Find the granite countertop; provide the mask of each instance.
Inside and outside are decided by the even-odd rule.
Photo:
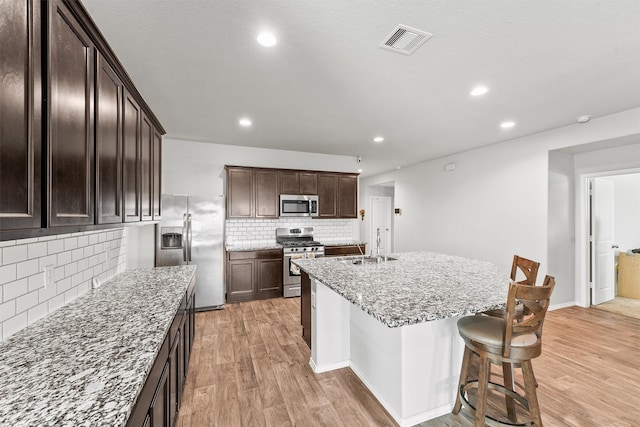
[[[506,302],[509,278],[494,265],[488,262],[429,252],[410,252],[391,255],[398,260],[378,264],[368,263],[354,266],[353,261],[362,258],[357,256],[291,260],[313,278],[321,282],[390,328],[470,314],[502,307]]]
[[[224,245],[227,252],[242,251],[268,250],[271,249],[282,249],[283,247],[282,245],[273,241],[274,242],[254,243],[237,243]]]
[[[92,426],[120,426],[125,425],[195,271],[195,266],[182,266],[131,270],[122,273],[21,331],[0,344],[0,425],[25,426],[45,425]]]
[[[366,242],[358,240],[350,240],[352,239],[344,240],[346,239],[340,240],[324,240],[320,239],[320,243],[322,243],[325,247],[327,246],[331,247],[332,246],[345,246],[360,245],[364,245],[367,243]]]

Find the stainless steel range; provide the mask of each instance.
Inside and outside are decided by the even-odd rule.
[[[284,257],[283,268],[283,297],[293,297],[300,296],[301,290],[300,282],[301,284],[300,269],[295,264],[291,263],[291,259],[300,259],[320,257],[324,256],[324,246],[313,239],[313,227],[306,227],[302,228],[276,228],[276,241],[283,245],[283,253]]]

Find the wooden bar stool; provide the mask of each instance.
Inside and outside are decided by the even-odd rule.
[[[511,268],[510,279],[516,283],[528,285],[535,285],[540,264],[540,263],[529,259],[514,255]],[[497,309],[486,311],[481,314],[483,314],[491,316],[504,318],[506,309],[502,308]],[[523,306],[517,303],[516,310],[516,317],[522,317]]]
[[[531,286],[512,282],[509,287],[506,311],[506,316],[502,319],[490,316],[465,316],[458,321],[458,330],[465,343],[465,349],[455,405],[452,412],[457,415],[463,407],[474,414],[476,427],[485,426],[542,426],[541,416],[536,393],[536,382],[533,372],[531,360],[539,356],[542,348],[542,327],[555,281],[554,277],[546,276],[542,286]],[[486,415],[488,389],[497,390],[505,394],[508,423]],[[514,390],[512,371],[513,367],[521,367],[524,383],[524,396]],[[489,382],[491,364],[502,365],[504,376],[504,385]],[[480,360],[478,380],[468,380],[472,354],[479,356]],[[516,415],[516,401],[527,412],[530,422],[518,423]],[[516,321],[515,310],[517,300],[524,305],[527,313],[523,319]],[[470,403],[468,393],[471,388],[478,388],[475,406]]]

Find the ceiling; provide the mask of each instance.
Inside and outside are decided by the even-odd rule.
[[[429,0],[261,0],[82,0],[143,96],[167,131],[166,137],[223,144],[354,156],[354,168],[368,175],[575,123],[577,116],[588,114],[595,118],[640,106],[640,0]],[[429,32],[434,36],[409,57],[377,47],[399,23]],[[255,42],[259,31],[273,30],[279,43],[268,49]],[[469,96],[470,90],[481,83],[490,89],[481,97]],[[248,129],[237,125],[240,117],[249,117],[254,124]],[[517,123],[512,129],[501,129],[500,123],[509,119]],[[373,143],[374,136],[384,136],[384,143]]]

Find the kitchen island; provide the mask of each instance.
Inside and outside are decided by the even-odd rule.
[[[464,344],[458,334],[456,324],[459,317],[503,306],[506,300],[509,278],[491,263],[430,252],[410,252],[391,255],[397,260],[377,263],[357,256],[294,261],[310,277],[310,302],[308,308],[311,312],[311,367],[318,373],[350,366],[400,426],[411,426],[449,412],[453,406]]]
[[[124,426],[144,399],[144,392],[159,360],[162,369],[169,354],[168,338],[175,333],[176,318],[185,320],[185,299],[193,294],[196,266],[182,266],[131,270],[119,275],[24,329],[0,344],[0,425],[25,426],[71,425],[76,426]],[[141,421],[132,423],[141,426],[147,413],[146,408],[141,408]],[[163,416],[176,412],[167,406]],[[187,355],[181,366],[186,368]],[[182,378],[178,371],[173,378]],[[193,333],[192,329],[185,337]]]

